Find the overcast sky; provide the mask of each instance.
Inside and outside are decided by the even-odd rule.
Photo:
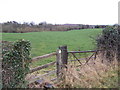
[[[29,22],[33,21],[36,23],[42,22],[45,21],[49,23],[56,24],[64,24],[68,23],[77,24],[113,24],[118,23],[118,1],[120,1],[120,0],[0,0],[0,22],[12,21],[23,22]]]

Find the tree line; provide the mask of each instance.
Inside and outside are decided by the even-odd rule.
[[[107,26],[109,25],[92,25],[78,24],[51,24],[44,22],[40,22],[39,24],[35,24],[34,22],[27,23],[27,22],[22,23],[22,24],[15,21],[9,21],[7,22],[1,23],[2,25],[2,32],[9,33],[19,33],[34,32],[49,31],[62,31],[77,30],[83,29],[94,28],[105,28]]]

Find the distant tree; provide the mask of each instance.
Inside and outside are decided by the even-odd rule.
[[[47,23],[45,20],[44,22],[41,22],[37,25],[46,25]]]
[[[34,21],[30,22],[30,26],[34,26],[36,24],[33,22]]]

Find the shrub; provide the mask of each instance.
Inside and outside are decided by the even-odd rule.
[[[3,49],[2,54],[3,54],[2,57],[3,58],[2,63],[2,78],[3,88],[23,88],[27,87],[27,82],[25,80],[26,75],[29,71],[29,64],[31,60],[29,56],[30,54],[30,42],[28,41],[23,40],[19,40],[14,43],[7,44],[6,49],[5,46],[1,49]],[[11,47],[8,48],[7,46],[9,46]]]
[[[118,51],[118,50],[120,43],[120,35],[119,30],[120,32],[119,27],[120,26],[109,26],[105,28],[102,33],[97,39],[96,42],[97,40],[97,45],[98,49],[103,50],[104,51],[103,55],[105,55],[106,59],[106,61],[107,59],[109,63],[110,62],[114,60],[116,57],[118,60],[118,54],[120,51]]]

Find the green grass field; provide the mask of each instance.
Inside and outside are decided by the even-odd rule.
[[[66,45],[68,46],[68,50],[70,51],[74,51],[74,50],[76,51],[80,49],[81,50],[90,50],[95,49],[95,39],[92,39],[95,38],[102,30],[103,29],[83,29],[81,30],[76,30],[60,32],[57,31],[53,32],[39,32],[23,33],[3,33],[2,35],[2,39],[8,41],[15,41],[19,39],[23,39],[28,40],[31,42],[32,49],[31,53],[31,57],[41,56],[42,55],[54,52],[56,52],[57,48],[62,45]],[[30,66],[34,67],[49,63],[50,62],[55,60],[55,57],[51,57],[51,58],[44,59],[44,60],[32,63],[32,65]],[[92,36],[93,38],[91,38]]]
[[[83,29],[81,30],[76,30],[60,32],[39,32],[23,33],[3,33],[2,35],[2,39],[4,40],[11,41],[15,41],[19,39],[23,39],[28,40],[31,42],[32,46],[31,56],[33,57],[43,55],[48,53],[55,52],[58,47],[62,45],[66,45],[68,46],[68,50],[79,50],[77,49],[85,50],[89,50],[94,49],[94,45],[95,46],[93,42],[95,41],[91,38],[89,37],[94,37],[103,30],[101,29]]]

